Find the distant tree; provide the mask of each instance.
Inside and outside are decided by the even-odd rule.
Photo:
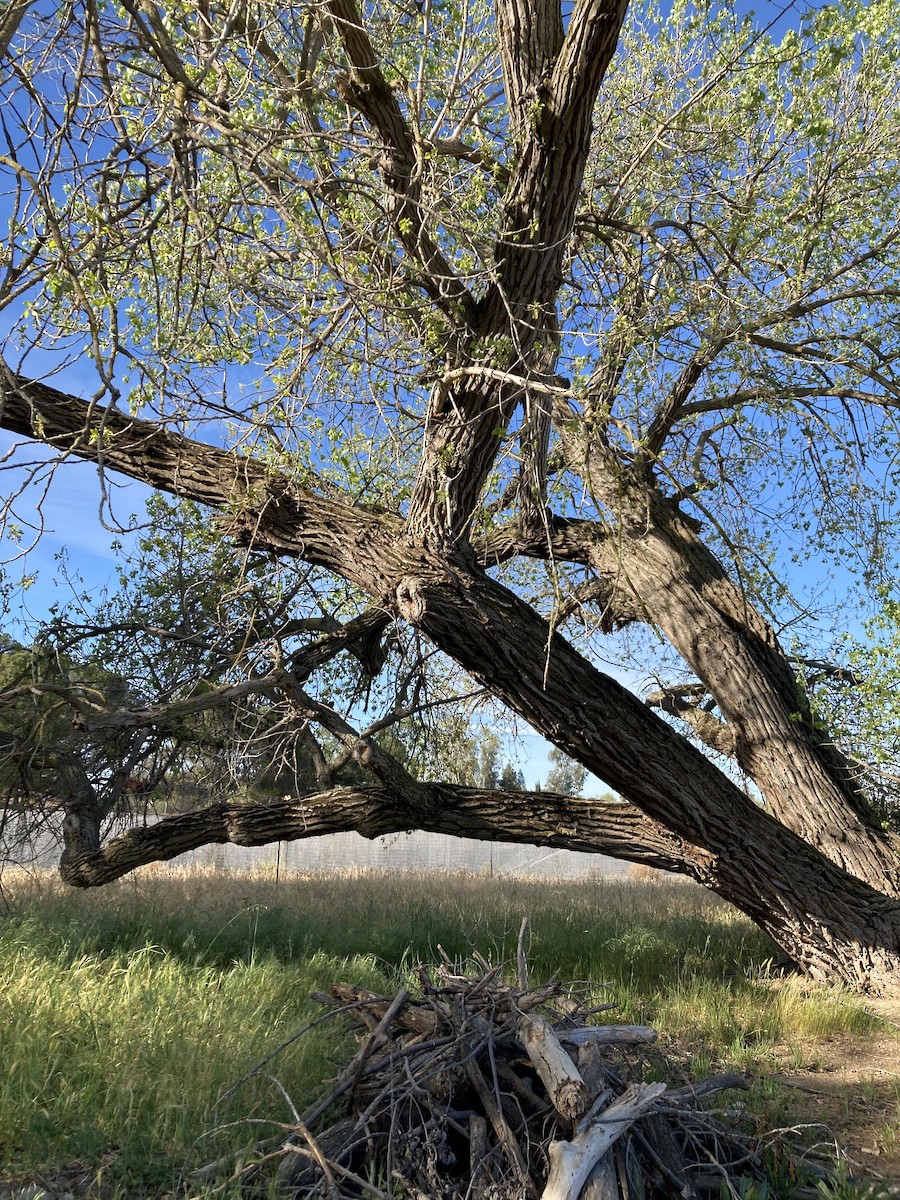
[[[497,782],[498,789],[507,792],[512,792],[523,791],[525,787],[525,783],[524,776],[521,770],[517,770],[510,762],[507,762],[504,767]]]
[[[553,765],[547,776],[544,787],[547,791],[557,792],[563,794],[582,795],[587,773],[584,767],[570,758],[554,746],[549,753],[549,760]]]
[[[480,731],[477,741],[478,764],[474,778],[468,781],[484,789],[493,789],[497,788],[501,772],[500,761],[501,740],[494,730],[485,729]]]
[[[85,821],[96,820],[96,828],[117,809],[132,816],[145,809],[153,781],[139,772],[154,758],[143,736],[120,724],[102,731],[86,727],[83,718],[88,713],[123,709],[139,700],[126,681],[102,661],[63,651],[47,636],[27,647],[6,638],[0,652],[0,808],[20,811],[14,827],[0,815],[0,863],[13,855],[15,847],[9,838],[44,827],[49,815],[61,807],[73,811],[80,805],[85,809]]]

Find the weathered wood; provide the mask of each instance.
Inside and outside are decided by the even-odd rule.
[[[613,1150],[613,1154],[621,1194],[629,1200],[645,1200],[646,1192],[641,1165],[633,1152],[634,1140],[631,1136],[616,1141]]]
[[[538,1191],[530,1174],[526,1160],[518,1141],[488,1085],[476,1064],[470,1058],[466,1064],[466,1070],[487,1116],[493,1128],[498,1141],[516,1175],[519,1182],[530,1196],[537,1196]]]
[[[329,1129],[321,1138],[315,1139],[304,1124],[290,1140],[292,1146],[303,1140],[308,1148],[306,1153],[289,1152],[284,1155],[278,1169],[279,1186],[295,1188],[299,1192],[312,1186],[315,1181],[323,1176],[327,1178],[330,1165],[344,1150],[355,1123],[352,1119],[345,1119]]]
[[[558,1038],[545,1018],[533,1015],[523,1015],[518,1022],[518,1032],[530,1060],[545,1087],[553,1105],[562,1116],[569,1120],[577,1120],[588,1108],[590,1101],[588,1090],[574,1062],[562,1047]]]
[[[607,1069],[603,1049],[596,1041],[589,1041],[575,1048],[577,1066],[592,1098],[596,1098],[607,1085]]]
[[[686,1161],[675,1141],[670,1123],[662,1113],[649,1113],[643,1117],[636,1132],[636,1137],[641,1140],[655,1162],[662,1177],[661,1182],[664,1186],[674,1186],[685,1200],[695,1200],[696,1193],[686,1175]]]
[[[590,1039],[575,1048],[584,1085],[594,1099],[569,1136],[573,1122],[552,1105],[550,1095],[561,1077],[557,1070],[538,1074],[525,1048],[525,1031],[539,1043],[543,1062],[559,1042],[546,1019],[532,1014],[538,997],[548,1012],[577,1022],[579,991],[557,983],[523,993],[503,982],[496,966],[473,954],[481,973],[464,977],[448,955],[437,971],[418,969],[421,1000],[403,988],[391,999],[352,985],[339,985],[322,999],[329,1011],[319,1018],[354,1023],[364,1012],[369,1026],[356,1029],[360,1047],[326,1093],[292,1124],[272,1123],[283,1132],[255,1148],[254,1163],[231,1174],[233,1182],[259,1182],[280,1161],[279,1183],[300,1192],[314,1185],[336,1200],[358,1200],[369,1193],[388,1200],[387,1193],[368,1187],[366,1179],[391,1178],[393,1192],[416,1200],[465,1192],[476,1200],[521,1200],[543,1194],[543,1200],[642,1200],[646,1196],[706,1194],[697,1179],[701,1167],[737,1191],[744,1186],[743,1177],[758,1184],[767,1181],[758,1139],[726,1127],[712,1114],[698,1109],[698,1100],[727,1088],[747,1086],[740,1075],[719,1075],[667,1093],[663,1084],[626,1086],[627,1064],[605,1044]],[[436,1036],[427,1041],[402,1014],[420,1011],[437,1018]],[[227,1172],[228,1163],[212,1163],[197,1177],[208,1181]],[[351,1003],[335,1007],[335,993]]]
[[[529,930],[529,922],[527,916],[522,918],[517,944],[517,970],[519,987],[523,992],[528,990],[529,983],[526,946]]]
[[[331,989],[333,996],[344,1004],[355,1004],[375,1017],[380,1022],[391,1009],[391,1019],[402,1027],[429,1037],[434,1036],[439,1026],[439,1019],[437,1014],[417,1004],[408,1004],[410,996],[408,991],[398,1005],[398,997],[389,1000],[356,985],[340,982],[332,984]]]
[[[651,1027],[620,1025],[608,1025],[606,1026],[589,1026],[558,1031],[559,1040],[564,1043],[579,1046],[592,1042],[599,1044],[650,1044],[658,1041],[658,1032]]]
[[[592,1170],[612,1145],[667,1089],[663,1082],[631,1087],[597,1119],[584,1129],[571,1141],[553,1141],[549,1147],[550,1175],[540,1200],[577,1200]]]
[[[498,1079],[508,1086],[515,1096],[527,1106],[527,1111],[542,1113],[550,1112],[553,1108],[533,1090],[513,1067],[501,1059],[496,1064],[496,1068]]]
[[[487,1183],[485,1161],[487,1154],[487,1122],[480,1114],[472,1113],[469,1117],[469,1170],[471,1193],[472,1197],[481,1197],[487,1193]]]
[[[616,1168],[612,1153],[608,1151],[594,1166],[580,1194],[580,1200],[620,1200],[620,1193]]]

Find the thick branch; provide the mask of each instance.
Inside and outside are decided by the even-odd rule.
[[[709,849],[708,820],[716,827],[735,805],[755,824],[753,805],[698,753],[692,771],[692,785],[685,792],[672,782],[670,764],[692,751],[636,698],[593,668],[559,637],[549,641],[546,622],[500,585],[480,576],[467,556],[439,560],[404,543],[401,521],[322,497],[307,489],[282,487],[253,462],[195,442],[108,409],[90,406],[45,385],[25,382],[7,393],[4,426],[98,460],[161,489],[236,510],[231,525],[255,544],[335,570],[423,629],[437,644],[568,753],[681,836]],[[661,572],[645,542],[640,558],[629,557],[629,569],[654,570],[654,588],[684,588],[684,580]],[[580,730],[573,728],[569,716],[574,695],[586,697]],[[737,812],[731,811],[719,833],[724,841],[733,833]],[[642,752],[647,744],[661,751],[656,763]],[[87,431],[94,425],[103,433],[92,441]]]
[[[28,11],[34,4],[36,0],[8,0],[0,20],[0,58],[5,57],[9,49],[9,45]]]
[[[497,527],[473,543],[479,562],[486,566],[498,565],[518,556],[523,556],[599,567],[605,543],[610,551],[606,558],[606,566],[615,571],[614,541],[594,522],[560,517],[547,509],[539,529],[527,528],[516,522]]]
[[[611,580],[603,578],[594,578],[579,584],[565,598],[557,610],[556,619],[560,623],[589,606],[596,612],[600,629],[605,633],[615,632],[629,625],[646,621],[647,614],[637,598]]]
[[[829,679],[854,686],[858,686],[864,682],[864,676],[851,668],[830,662],[822,659],[792,656],[791,661],[812,673],[807,676],[807,684],[812,686],[824,679]]]
[[[651,707],[678,717],[686,722],[701,742],[716,752],[731,757],[735,755],[737,740],[732,730],[698,703],[697,698],[685,694],[685,688],[665,688],[646,696],[646,703]],[[708,694],[704,685],[702,694]]]
[[[635,471],[623,465],[607,448],[592,441],[590,428],[576,428],[571,423],[558,426],[560,437],[569,447],[570,466],[584,477],[597,501],[606,506],[618,535],[614,542],[580,531],[585,551],[598,554],[597,571],[607,574],[611,549],[618,558],[617,578],[640,602],[713,696],[734,737],[734,757],[764,793],[774,815],[839,865],[863,878],[884,880],[885,891],[898,892],[900,881],[896,852],[877,824],[847,762],[836,747],[818,731],[809,704],[772,628],[728,576],[724,566],[698,536],[697,527],[639,466]]]
[[[405,797],[406,803],[413,808],[420,805],[422,787],[410,774],[397,758],[383,749],[372,736],[362,734],[351,726],[348,721],[333,709],[309,696],[289,674],[285,673],[282,679],[282,686],[295,711],[310,720],[314,720],[335,737],[345,748],[347,755],[364,769],[372,772],[376,778],[386,785],[393,788],[397,795]]]
[[[499,48],[507,102],[514,130],[519,140],[527,136],[530,110],[536,104],[539,88],[544,87],[564,39],[564,29],[558,0],[502,0],[496,6]]]
[[[552,793],[499,792],[442,784],[424,784],[422,809],[413,813],[388,787],[338,788],[271,805],[216,804],[195,812],[165,817],[155,824],[131,829],[113,838],[93,852],[64,855],[60,872],[65,882],[78,887],[102,886],[141,866],[169,859],[211,843],[257,846],[355,830],[370,838],[417,828],[455,836],[593,852],[702,878],[704,858],[694,856],[690,846],[622,802],[561,797]]]
[[[644,441],[644,456],[651,462],[658,457],[670,432],[679,419],[690,396],[706,369],[713,360],[721,346],[717,345],[705,352],[694,355],[684,368],[667,396],[654,416]]]
[[[381,550],[402,534],[402,522],[386,513],[370,513],[364,508],[328,498],[307,487],[290,486],[253,459],[173,433],[163,426],[85,401],[38,381],[19,376],[7,370],[0,371],[0,427],[141,481],[158,490],[223,510],[222,532],[267,551],[299,557],[312,564],[327,565],[380,599],[380,592],[372,590],[371,552]],[[368,546],[369,556],[357,553],[360,546]]]
[[[273,691],[278,687],[281,676],[287,673],[274,671],[263,676],[254,676],[233,684],[225,684],[215,687],[205,687],[179,699],[155,704],[109,709],[86,703],[76,692],[66,688],[66,697],[77,711],[73,723],[78,730],[91,734],[118,729],[153,728],[160,730],[170,729],[179,725],[186,719],[214,709],[221,709],[250,696]]]

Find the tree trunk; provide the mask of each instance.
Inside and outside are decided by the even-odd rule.
[[[616,550],[619,585],[638,598],[649,620],[658,626],[715,699],[731,741],[731,755],[761,791],[773,816],[847,871],[893,895],[900,895],[900,875],[896,839],[879,828],[855,782],[853,770],[815,721],[806,696],[771,627],[748,602],[689,523],[671,503],[650,492],[640,501],[640,519],[619,520]]]

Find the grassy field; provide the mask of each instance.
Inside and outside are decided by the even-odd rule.
[[[260,1127],[232,1123],[247,1118],[289,1120],[288,1096],[300,1108],[349,1053],[328,1026],[296,1041],[225,1103],[219,1100],[245,1073],[321,1011],[307,995],[339,978],[390,991],[417,961],[434,959],[438,947],[462,960],[476,950],[493,961],[513,960],[521,916],[531,919],[530,966],[536,982],[557,975],[595,982],[599,1000],[615,1001],[614,1021],[655,1024],[671,1054],[692,1060],[697,1075],[719,1065],[738,1066],[758,1078],[749,1103],[774,1124],[790,1122],[791,1099],[768,1078],[773,1071],[805,1067],[827,1041],[885,1032],[856,998],[807,989],[794,980],[778,980],[772,945],[745,918],[694,886],[633,880],[554,883],[475,877],[347,874],[286,879],[147,871],[94,893],[72,892],[46,876],[4,874],[0,924],[0,1175],[7,1185],[41,1175],[78,1192],[91,1177],[106,1197],[158,1196],[176,1188],[185,1170],[260,1136]],[[897,1111],[880,1116],[883,1145],[900,1129]]]

